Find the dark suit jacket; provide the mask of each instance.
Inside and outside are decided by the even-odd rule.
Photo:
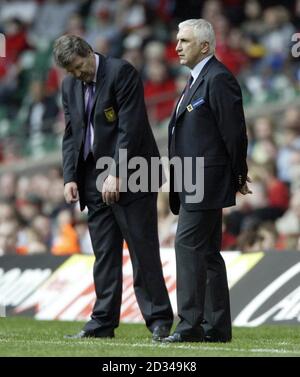
[[[92,122],[94,127],[94,136],[93,153],[96,161],[101,157],[109,157],[113,158],[118,169],[124,161],[119,162],[119,149],[127,149],[128,160],[136,156],[143,156],[149,163],[151,157],[159,157],[159,153],[148,119],[145,107],[143,85],[138,73],[132,65],[122,59],[109,58],[99,55],[99,63],[96,86],[93,104]],[[83,83],[72,76],[67,76],[64,80],[62,86],[62,95],[66,125],[63,140],[63,171],[65,183],[73,181],[78,183],[81,208],[85,207],[83,184],[82,152],[86,126],[84,118],[84,94]],[[146,193],[121,193],[119,204],[125,204]],[[112,173],[116,176],[120,175],[118,171]],[[128,177],[133,172],[129,170]]]
[[[181,193],[174,192],[174,172],[171,168],[170,187],[170,204],[172,212],[177,214],[181,203],[187,211],[206,209],[217,209],[234,205],[236,192],[246,182],[247,172],[246,158],[247,154],[247,139],[241,92],[239,85],[230,71],[213,56],[205,65],[197,79],[184,98],[177,114],[175,109],[169,125],[169,157],[177,156],[181,158],[192,157],[193,161],[192,175],[195,179],[195,157],[204,157],[204,197],[200,203],[186,203],[187,192],[183,189]]]

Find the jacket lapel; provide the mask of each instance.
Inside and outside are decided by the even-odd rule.
[[[105,83],[105,76],[106,60],[104,56],[99,54],[97,54],[99,57],[99,65],[98,67],[96,85],[95,92],[93,100],[92,109],[94,108],[97,98],[99,95],[99,94]]]
[[[195,83],[184,97],[178,111],[177,118],[179,118],[183,113],[186,109],[186,108],[189,103],[195,92],[202,83],[204,81],[204,77],[200,74],[197,79]]]
[[[104,56],[97,54],[99,57],[99,64],[97,74],[97,78],[95,92],[93,99],[92,108],[93,109],[95,105],[98,96],[105,82],[105,68],[106,62]],[[78,80],[75,80],[75,93],[76,107],[80,116],[80,117],[84,122],[85,114],[84,90],[84,85],[82,81]]]
[[[205,65],[202,70],[196,81],[192,86],[188,92],[184,97],[179,109],[176,119],[178,119],[186,110],[186,108],[190,102],[194,94],[201,84],[203,83],[205,75],[206,75],[209,69],[209,68],[216,59],[214,55]]]
[[[171,140],[173,127],[175,126],[176,122],[176,109],[178,105],[178,103],[177,103],[174,111],[173,112],[173,113],[170,119],[168,130],[168,139],[169,141],[168,140],[169,146]]]
[[[75,95],[76,107],[80,116],[80,119],[84,120],[84,95],[83,84],[81,81],[77,80],[75,82]]]

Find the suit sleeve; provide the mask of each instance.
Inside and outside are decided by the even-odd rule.
[[[74,158],[74,147],[72,130],[70,117],[69,113],[67,97],[64,88],[63,84],[62,91],[62,100],[64,112],[65,122],[65,129],[63,137],[62,146],[63,166],[63,170],[64,184],[74,181],[76,182],[76,178]]]
[[[115,150],[114,159],[116,166],[116,172],[111,172],[111,174],[118,176],[121,174],[122,170],[120,170],[121,166],[127,164],[128,160],[134,156],[136,156],[140,150],[144,127],[148,120],[145,106],[143,85],[138,73],[134,67],[127,63],[122,66],[116,79],[116,99],[118,106],[118,136]],[[125,149],[127,152],[127,159],[120,154],[120,149]]]
[[[242,94],[239,85],[233,76],[228,73],[223,73],[218,75],[212,80],[210,91],[210,105],[214,114],[219,131],[226,146],[227,151],[230,157],[231,165],[235,182],[236,190],[237,190],[245,184],[248,171],[246,159],[247,157],[247,144],[248,146],[246,127],[242,101]]]

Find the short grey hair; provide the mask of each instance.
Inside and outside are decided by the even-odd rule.
[[[79,37],[74,35],[63,35],[55,40],[53,48],[53,53],[56,64],[62,68],[66,68],[70,64],[71,64],[76,56],[87,57],[93,50],[92,48],[86,41]]]
[[[189,19],[179,23],[178,28],[180,29],[185,27],[189,27],[193,29],[195,37],[197,37],[200,43],[205,41],[209,43],[209,53],[211,54],[215,52],[216,43],[215,34],[214,30],[211,24],[207,21],[203,19]]]

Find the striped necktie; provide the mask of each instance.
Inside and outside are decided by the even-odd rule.
[[[94,83],[91,83],[86,85],[86,90],[88,91],[87,106],[86,104],[85,118],[87,122],[86,127],[85,139],[84,144],[84,160],[86,160],[91,150],[92,144],[91,146],[91,141],[92,129],[91,131],[92,123],[91,116],[92,112],[92,108],[94,92]]]
[[[179,109],[182,103],[184,98],[188,93],[193,82],[193,77],[194,76],[190,75],[186,85],[179,102],[177,108],[176,113],[176,117],[179,111]]]

